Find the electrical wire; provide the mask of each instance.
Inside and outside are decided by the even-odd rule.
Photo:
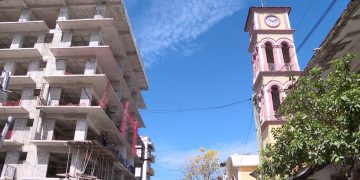
[[[188,112],[199,111],[208,110],[212,110],[221,109],[233,106],[249,101],[251,101],[251,98],[247,98],[238,101],[226,104],[217,106],[199,107],[187,108],[183,108],[165,109],[150,109],[143,112],[145,113],[175,113]]]
[[[337,1],[338,0],[333,0],[330,5],[329,5],[325,11],[315,24],[305,38],[300,44],[298,47],[297,52],[299,52],[310,37],[322,22],[327,15],[334,6]]]
[[[302,17],[301,17],[299,22],[296,27],[298,30],[299,28],[299,26],[300,28],[305,17],[309,11],[315,1],[314,0],[310,0],[310,2],[307,7],[307,8],[304,13]]]

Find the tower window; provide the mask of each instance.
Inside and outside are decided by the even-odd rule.
[[[277,111],[280,105],[280,96],[279,87],[275,85],[271,87],[271,92],[272,98],[273,108],[275,112]]]
[[[273,64],[274,62],[273,48],[271,43],[270,42],[266,42],[265,44],[265,48],[266,52],[267,61],[269,64]]]
[[[289,49],[289,47],[288,43],[284,42],[281,44],[281,47],[283,56],[284,60],[283,58],[285,64],[289,64],[291,61]]]

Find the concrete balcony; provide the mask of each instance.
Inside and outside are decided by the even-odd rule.
[[[81,85],[92,85],[94,88],[96,94],[100,97],[103,95],[106,90],[107,83],[109,82],[106,75],[104,74],[96,74],[92,75],[64,75],[48,76],[44,76],[44,79],[48,82],[50,86],[56,85],[65,86],[74,85],[72,86]],[[115,107],[119,109],[123,112],[124,108],[120,100],[112,86],[110,84],[109,89],[109,94],[108,103],[109,107]]]
[[[101,31],[102,37],[105,43],[105,44],[110,46],[115,56],[126,56],[126,53],[125,48],[122,42],[119,32],[114,23],[114,19],[112,18],[107,18],[95,19],[91,18],[93,19],[81,19],[61,20],[57,20],[57,23],[62,30],[89,30],[93,29],[96,30],[100,29]]]
[[[11,33],[28,32],[46,32],[50,30],[44,21],[26,21],[24,22],[0,22],[0,33]]]
[[[123,92],[124,97],[130,98],[131,94],[129,90],[123,77],[123,74],[118,65],[115,59],[111,49],[109,46],[98,46],[94,47],[86,46],[77,46],[75,47],[54,47],[50,48],[51,52],[57,57],[61,58],[62,57],[92,57],[90,56],[97,57],[97,59],[98,63],[101,68],[102,72],[105,73],[108,78],[111,82],[120,82],[118,83],[125,85],[121,87],[122,94]]]
[[[24,58],[24,59],[28,58],[32,58],[41,59],[42,57],[42,56],[39,51],[35,48],[17,48],[15,49],[0,49],[0,59],[19,59]]]
[[[36,82],[29,76],[11,76],[10,78],[9,85],[36,85]]]
[[[116,136],[117,140],[118,138],[122,144],[125,145],[127,152],[132,152],[132,148],[128,141],[121,135],[119,130],[114,123],[106,113],[101,106],[38,106],[37,109],[40,109],[45,115],[46,116],[48,115],[53,118],[57,117],[59,118],[63,118],[68,116],[69,114],[74,115],[86,115],[88,116],[87,120],[90,128],[95,130],[95,129],[100,133],[101,131],[105,132],[109,135],[111,135]]]

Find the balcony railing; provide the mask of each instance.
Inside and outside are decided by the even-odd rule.
[[[276,69],[276,64],[272,63],[268,63],[269,72],[270,71],[275,71]]]
[[[285,69],[288,71],[292,71],[292,68],[293,64],[291,63],[285,63]]]

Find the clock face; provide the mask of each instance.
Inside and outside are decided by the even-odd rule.
[[[266,24],[271,27],[275,27],[279,25],[280,23],[279,19],[277,17],[273,16],[267,16],[265,20]]]

